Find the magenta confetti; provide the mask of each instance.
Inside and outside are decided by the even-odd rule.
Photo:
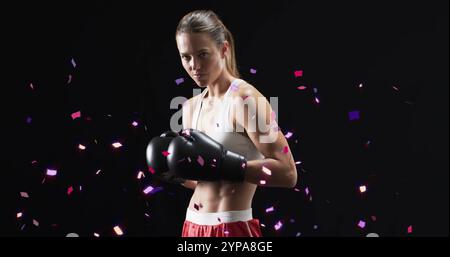
[[[72,112],[71,116],[74,121],[76,118],[80,118],[81,116],[81,111],[78,111],[73,113]]]
[[[149,187],[145,188],[143,192],[146,194],[148,194],[154,190],[155,189],[151,186],[147,186]]]
[[[407,232],[409,234],[413,232],[413,227],[411,224],[409,227],[408,225]]]
[[[366,224],[366,222],[362,220],[360,220],[358,224],[358,228],[359,227],[363,229],[365,228]]]
[[[256,74],[257,72],[257,70],[252,68],[250,70],[251,75],[252,74]]]
[[[69,195],[73,192],[73,188],[71,185],[67,190],[67,194]]]
[[[197,161],[202,167],[204,164],[204,159],[200,156],[198,156]]]
[[[176,84],[179,85],[184,82],[184,78],[179,78],[175,80]]]
[[[276,231],[280,230],[283,225],[284,224],[280,221],[278,221],[274,226],[275,230],[278,230]]]
[[[168,151],[163,151],[162,153],[166,158],[170,153]]]
[[[296,88],[300,90],[304,90],[308,87],[304,86],[300,86],[298,87]]]
[[[45,173],[49,176],[53,176],[57,175],[57,170],[51,169],[47,169],[47,173]]]
[[[149,166],[148,169],[149,170],[151,174],[155,174],[156,173],[154,169],[153,168]]]
[[[273,212],[274,211],[274,207],[272,206],[268,208],[267,207],[265,211],[267,212],[265,213]]]
[[[285,146],[283,149],[283,153],[285,153],[285,154],[289,152],[289,150],[288,146]]]
[[[302,77],[303,75],[303,70],[298,70],[294,71],[295,78],[296,77]]]
[[[285,136],[286,139],[290,139],[288,138],[292,137],[293,133],[291,132],[287,132]]]

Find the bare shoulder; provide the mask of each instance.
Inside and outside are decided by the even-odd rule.
[[[242,80],[243,81],[238,84],[237,90],[233,90],[232,93],[233,91],[232,95],[235,96],[240,97],[237,99],[244,99],[247,97],[263,97],[263,95],[257,90],[255,86],[251,84],[246,81]]]

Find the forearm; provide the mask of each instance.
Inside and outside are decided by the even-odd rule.
[[[191,180],[187,180],[183,183],[182,184],[183,186],[189,189],[195,190],[195,189],[197,185],[197,181]]]
[[[268,158],[267,159],[257,160],[252,160],[247,162],[247,166],[245,178],[245,181],[251,183],[256,184],[261,186],[274,187],[286,187],[291,188],[295,186],[297,181],[297,172],[294,164],[288,163],[274,159]]]

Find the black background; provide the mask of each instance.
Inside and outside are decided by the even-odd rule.
[[[1,195],[0,235],[27,236],[63,236],[71,232],[84,236],[115,236],[113,227],[119,225],[124,231],[124,236],[179,236],[187,205],[192,191],[160,182],[152,178],[145,168],[145,148],[148,141],[168,128],[171,115],[177,111],[169,108],[170,101],[177,96],[192,97],[193,81],[188,78],[180,63],[174,36],[176,25],[183,15],[194,9],[212,9],[219,15],[235,37],[238,66],[243,78],[255,86],[267,97],[279,97],[279,123],[284,132],[295,133],[288,141],[298,165],[299,179],[297,189],[259,188],[254,199],[254,216],[261,220],[264,236],[364,236],[371,232],[384,236],[448,236],[448,1],[350,1],[326,1],[168,1],[157,3],[121,3],[106,1],[50,3],[31,3],[21,2],[2,8],[4,78],[9,80],[3,85],[3,163]],[[141,192],[148,185],[164,188],[153,196]],[[347,112],[360,110],[360,120],[350,121]],[[58,169],[58,176],[45,177],[47,167]],[[110,145],[119,140],[124,146],[115,150]],[[280,220],[285,225],[277,232],[273,227]],[[303,77],[295,78],[294,70],[304,70]],[[73,120],[70,115],[81,110],[81,118]],[[135,177],[140,169],[147,176],[140,180]],[[174,80],[183,76],[186,82],[178,86]],[[367,222],[364,230],[357,226],[359,220]],[[360,184],[369,188],[363,195],[359,191]],[[79,142],[88,147],[84,152],[78,149]],[[273,205],[275,212],[266,213],[265,209]],[[66,195],[69,186],[75,187],[71,195]],[[19,192],[27,192],[31,197],[22,198]],[[313,199],[304,193],[307,186]],[[131,125],[132,120],[140,123],[136,128]],[[296,88],[302,85],[308,88],[303,91]],[[18,212],[23,212],[22,218],[15,218]],[[256,75],[249,72],[251,68],[257,69]],[[321,104],[313,103],[316,95]],[[33,219],[39,222],[39,226],[33,225]],[[406,232],[410,225],[413,233]],[[73,57],[76,67],[70,63]]]

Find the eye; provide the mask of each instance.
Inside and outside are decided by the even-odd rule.
[[[206,58],[209,54],[206,52],[202,52],[202,54],[201,52],[199,56],[202,58]]]
[[[185,56],[185,55],[180,58],[184,59],[182,60],[189,61],[190,57],[189,56]]]

